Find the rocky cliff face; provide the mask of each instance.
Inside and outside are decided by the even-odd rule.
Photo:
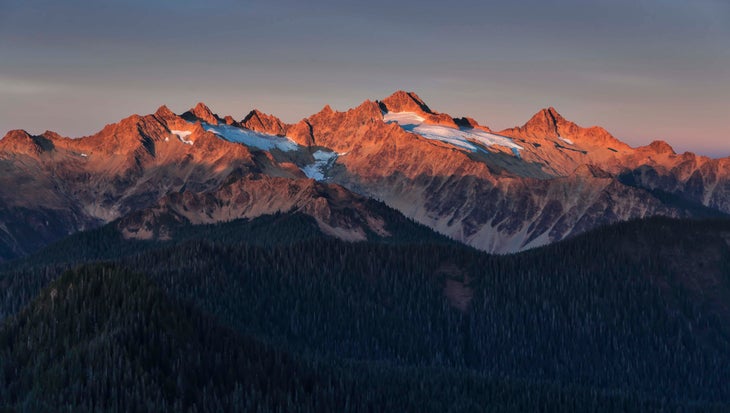
[[[293,125],[255,110],[238,123],[229,116],[221,118],[201,103],[179,116],[163,106],[150,116],[134,115],[105,127],[95,135],[71,140],[49,131],[35,137],[23,131],[10,131],[0,142],[0,257],[7,258],[28,253],[62,236],[120,218],[127,236],[157,236],[162,215],[187,223],[206,223],[294,209],[312,215],[328,232],[346,239],[360,239],[365,232],[377,232],[379,219],[362,200],[368,197],[380,200],[411,218],[456,239],[490,252],[511,252],[556,241],[606,223],[654,215],[685,216],[730,212],[730,159],[711,159],[691,154],[678,154],[664,141],[643,147],[631,148],[600,127],[585,128],[563,118],[554,108],[542,109],[524,125],[495,133],[470,118],[456,118],[434,111],[414,93],[400,91],[381,101],[369,101],[342,113],[329,107]]]
[[[275,116],[263,113],[257,110],[253,110],[240,122],[240,126],[255,131],[278,136],[285,136],[289,126],[276,117]]]
[[[213,190],[202,192],[185,191],[168,194],[155,205],[128,215],[119,221],[118,227],[126,237],[141,239],[166,239],[171,227],[183,224],[208,224],[283,212],[297,212],[312,216],[325,234],[349,241],[367,241],[369,232],[385,238],[390,235],[387,229],[387,219],[371,208],[366,199],[336,185],[322,183],[309,179],[295,179],[255,175],[232,180]]]

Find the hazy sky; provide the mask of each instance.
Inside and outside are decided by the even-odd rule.
[[[394,1],[290,1],[180,0],[158,1],[0,0],[0,137],[9,129],[21,128],[37,134],[49,128],[69,137],[90,134],[132,113],[150,113],[163,103],[179,113],[203,100],[216,112],[240,119],[254,106],[292,123],[319,110],[327,103],[342,111],[367,99],[381,99],[397,89],[415,90],[433,109],[456,116],[470,116],[497,130],[521,124],[542,107],[554,106],[567,118],[585,126],[601,125],[633,146],[664,138],[679,151],[689,150],[713,156],[730,156],[730,3],[726,0],[662,0]]]

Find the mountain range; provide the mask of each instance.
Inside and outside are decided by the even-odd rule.
[[[565,119],[553,108],[541,110],[522,126],[496,132],[472,119],[435,112],[414,93],[400,91],[380,101],[368,101],[343,113],[327,107],[294,125],[255,110],[240,120],[215,114],[202,103],[179,116],[164,106],[148,116],[133,115],[90,136],[70,139],[49,131],[37,136],[16,129],[0,140],[0,411],[460,411],[623,411],[729,411],[730,387],[730,160],[677,153],[664,141],[633,149],[599,127],[584,128]]]
[[[299,212],[311,217],[325,234],[349,241],[391,236],[393,209],[447,237],[487,252],[511,253],[555,242],[607,224],[658,215],[681,218],[721,217],[730,214],[730,158],[713,159],[691,153],[678,154],[664,141],[633,149],[600,127],[580,127],[551,108],[542,109],[523,125],[497,132],[467,117],[456,117],[434,111],[413,92],[399,91],[379,101],[367,101],[343,113],[326,106],[319,112],[291,125],[255,109],[239,121],[230,116],[220,116],[201,103],[178,116],[163,105],[153,115],[132,115],[90,136],[72,139],[50,131],[34,136],[22,130],[9,131],[0,141],[0,259],[7,260],[27,255],[70,234],[111,223],[127,239],[167,240],[177,224],[201,225],[284,212]]]

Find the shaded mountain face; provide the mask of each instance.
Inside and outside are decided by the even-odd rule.
[[[512,252],[560,240],[603,224],[655,215],[686,217],[730,213],[730,159],[710,159],[689,153],[678,155],[664,142],[633,149],[598,127],[584,128],[563,118],[553,107],[540,111],[524,125],[497,133],[469,118],[456,118],[435,111],[413,92],[399,91],[379,102],[368,101],[343,113],[326,106],[318,113],[291,125],[254,109],[241,121],[219,116],[201,103],[179,116],[164,106],[149,116],[134,115],[106,127],[95,135],[71,140],[49,131],[37,136],[16,129],[0,140],[0,260],[21,256],[63,236],[125,217],[129,227],[121,229],[129,236],[165,236],[157,227],[161,217],[192,223],[210,223],[295,209],[312,215],[329,232],[354,241],[381,225],[376,213],[365,209],[362,197],[380,200],[415,220],[457,240],[489,252]]]
[[[170,239],[170,229],[187,224],[200,225],[246,218],[251,218],[282,212],[302,213],[314,218],[319,228],[324,234],[350,241],[366,241],[370,233],[386,238],[392,235],[388,230],[388,215],[380,214],[369,200],[336,185],[320,183],[310,179],[297,179],[263,176],[254,177],[248,176],[227,183],[210,191],[198,193],[188,191],[173,193],[165,196],[154,206],[132,213],[122,218],[117,225],[126,238],[147,239]]]

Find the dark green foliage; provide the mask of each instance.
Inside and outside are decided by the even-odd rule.
[[[0,399],[5,405],[32,411],[199,411],[286,410],[293,401],[311,411],[319,402],[325,409],[328,405],[328,395],[323,392],[316,401],[310,398],[329,386],[284,354],[270,349],[255,340],[240,338],[189,307],[172,303],[145,277],[110,266],[91,266],[68,272],[42,292],[26,310],[9,320],[0,334]]]
[[[279,213],[271,215],[264,215],[251,220],[241,219],[228,222],[205,225],[186,225],[178,224],[170,227],[171,237],[169,241],[125,239],[117,228],[117,222],[113,222],[97,229],[74,234],[30,256],[0,266],[6,270],[34,267],[47,264],[72,263],[80,263],[95,260],[109,260],[136,254],[146,250],[175,245],[191,240],[203,240],[226,244],[246,243],[250,245],[269,246],[284,245],[311,240],[332,238],[320,230],[315,220],[311,216],[300,213]],[[385,238],[373,233],[367,234],[369,241],[388,244],[423,244],[456,245],[456,242],[434,232],[425,226],[418,224],[380,202],[369,200],[369,209],[380,215],[387,223],[386,228],[391,235]]]
[[[193,239],[201,239],[226,243],[244,242],[254,245],[268,246],[326,237],[318,228],[315,221],[311,217],[301,214],[277,214],[260,217],[252,220],[241,219],[226,223],[193,226],[189,225],[178,225],[173,230],[173,239],[168,241],[154,241],[131,239],[125,239],[119,231],[115,222],[94,230],[78,233],[49,246],[30,257],[6,264],[6,268],[25,268],[54,263],[76,263],[94,260],[110,260],[139,253],[151,249],[174,245]]]
[[[306,399],[326,404],[329,410],[453,411],[674,411],[678,408],[723,411],[730,398],[730,310],[730,222],[651,219],[603,228],[568,241],[516,255],[492,256],[458,245],[349,243],[321,237],[303,238],[287,243],[256,245],[238,240],[234,227],[222,226],[211,231],[222,238],[204,240],[193,236],[183,242],[142,249],[139,254],[118,259],[114,270],[126,274],[147,274],[169,299],[156,292],[167,307],[156,315],[160,320],[144,319],[141,325],[154,324],[157,330],[178,330],[173,319],[201,311],[228,329],[233,341],[252,336],[266,352],[290,355],[282,369],[293,369],[298,377],[320,383],[312,389],[295,382],[273,383],[251,397],[267,408],[282,406],[280,398],[291,400],[303,410],[315,409]],[[11,314],[65,265],[56,265],[6,273],[0,280],[14,298],[1,302],[3,314]],[[49,368],[33,369],[26,362],[25,367],[11,370],[28,379],[6,378],[6,383],[22,387],[13,392],[12,405],[42,397],[26,382],[37,382]],[[2,334],[12,342],[23,343],[38,330],[17,330],[50,300],[47,288],[31,307],[9,322]],[[231,390],[223,385],[244,379],[230,376],[211,388],[210,399],[224,404]],[[106,330],[91,329],[86,336],[69,336],[68,343],[97,343]],[[65,313],[101,319],[93,314],[129,314],[84,306]],[[89,384],[66,382],[50,395],[88,390]],[[68,368],[96,368],[97,359],[73,359]],[[40,352],[54,348],[47,334],[32,339]],[[148,290],[120,286],[102,277],[103,283],[137,296]],[[154,348],[152,332],[142,328],[140,347]],[[24,360],[17,343],[3,360]],[[153,399],[132,395],[124,400],[136,406]],[[116,341],[103,351],[118,354],[125,341]],[[209,330],[193,323],[192,331],[204,336]],[[93,268],[76,271],[75,278],[98,271]],[[218,349],[201,347],[195,351],[218,353]],[[199,409],[216,410],[215,404],[202,404]],[[125,319],[114,315],[109,327]],[[193,351],[174,357],[198,357]],[[197,373],[212,377],[220,373],[214,371]],[[80,353],[88,353],[87,344],[79,345]],[[458,301],[465,296],[474,297],[466,304]],[[98,307],[115,300],[99,299]],[[166,354],[155,363],[169,363]],[[154,373],[146,373],[161,388]]]
[[[109,265],[95,265],[69,271],[45,289],[26,310],[8,320],[0,333],[0,401],[6,408],[24,411],[109,411],[113,412],[246,411],[486,411],[542,410],[563,412],[565,408],[655,409],[666,406],[661,403],[602,394],[581,389],[563,389],[550,385],[486,379],[471,372],[439,368],[400,368],[390,365],[355,363],[303,363],[256,340],[236,335],[190,307],[172,302],[145,277]]]

